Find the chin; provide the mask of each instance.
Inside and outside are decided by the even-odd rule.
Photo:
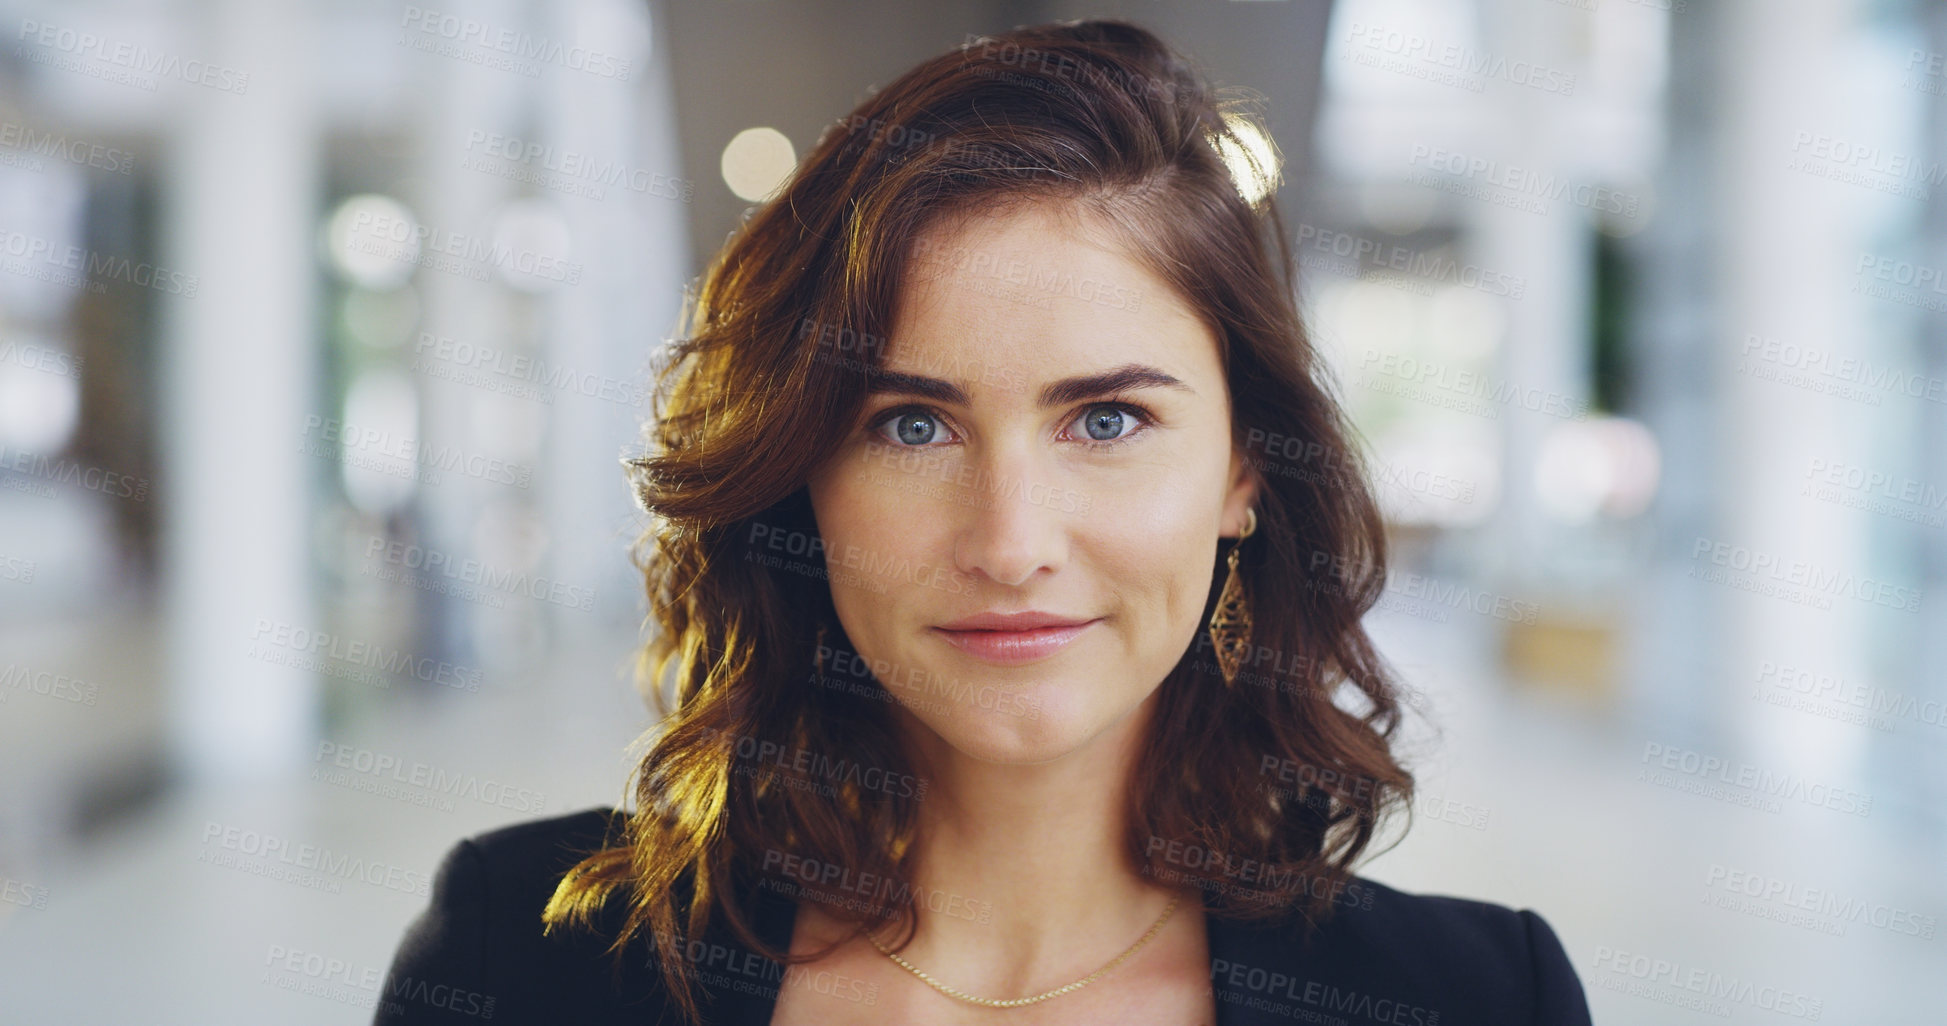
[[[1033,724],[1025,729],[998,724],[994,729],[966,731],[955,737],[943,736],[955,749],[968,758],[1002,765],[1032,765],[1055,761],[1077,749],[1086,739],[1077,732],[1049,724]]]
[[[1007,765],[1030,765],[1055,761],[1082,748],[1123,717],[1098,709],[1079,709],[1060,698],[1075,696],[1075,690],[1058,686],[995,692],[1000,699],[983,706],[954,705],[950,707],[907,711],[916,723],[922,724],[959,755],[979,761]]]

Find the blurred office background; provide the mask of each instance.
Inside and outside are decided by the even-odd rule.
[[[972,34],[1093,13],[1138,19],[1193,55],[1221,83],[1257,90],[1285,170],[1278,195],[1303,266],[1303,301],[1373,455],[1397,544],[1397,570],[1373,625],[1413,689],[1410,753],[1424,788],[1410,833],[1363,871],[1397,886],[1537,907],[1557,928],[1603,1022],[1939,1023],[1947,863],[1947,10],[1894,0],[1475,0],[854,3],[739,0],[455,0],[435,6],[361,0],[0,0],[0,1023],[367,1022],[382,972],[440,854],[461,835],[621,798],[629,745],[652,721],[629,676],[643,604],[624,550],[641,526],[616,462],[634,449],[649,375],[690,283],[746,210],[872,87]]]

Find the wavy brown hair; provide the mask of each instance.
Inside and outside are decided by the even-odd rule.
[[[1095,20],[1030,27],[976,40],[920,63],[828,129],[787,182],[727,242],[687,304],[684,333],[660,374],[647,456],[630,461],[634,489],[653,522],[636,549],[657,631],[642,660],[664,714],[631,781],[636,803],[616,844],[589,855],[562,880],[544,914],[549,929],[596,926],[603,907],[625,910],[611,948],[618,957],[631,938],[699,937],[719,914],[742,943],[782,963],[790,959],[756,937],[749,901],[766,853],[787,852],[899,884],[910,880],[918,795],[842,772],[832,785],[808,789],[746,765],[754,742],[893,773],[910,772],[882,683],[861,689],[808,685],[807,672],[847,646],[823,573],[784,570],[753,557],[753,538],[817,539],[804,484],[849,435],[879,364],[915,239],[960,214],[1044,201],[1103,225],[1213,329],[1232,396],[1233,440],[1258,478],[1258,531],[1239,545],[1255,619],[1253,647],[1235,686],[1219,678],[1203,632],[1163,681],[1146,748],[1170,757],[1140,760],[1129,785],[1129,857],[1148,874],[1205,887],[1216,915],[1327,915],[1386,814],[1409,800],[1413,781],[1391,752],[1401,712],[1395,686],[1360,622],[1384,586],[1384,529],[1350,434],[1297,310],[1295,269],[1274,201],[1248,201],[1238,182],[1271,169],[1225,164],[1242,146],[1247,97],[1219,97],[1198,72],[1149,31],[1124,21]],[[697,1015],[680,945],[654,944],[658,965],[683,1011]],[[917,919],[910,902],[831,911],[870,928]],[[1223,567],[1221,548],[1204,614],[1214,608]]]

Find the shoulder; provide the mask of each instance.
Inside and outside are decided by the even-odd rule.
[[[611,808],[600,807],[548,818],[523,822],[479,833],[458,841],[447,850],[434,874],[431,902],[422,919],[439,925],[449,921],[467,928],[499,952],[523,951],[542,941],[541,913],[562,877],[588,854],[620,839],[622,815]]]
[[[544,883],[550,895],[561,874],[592,851],[619,839],[623,815],[611,807],[597,807],[549,818],[526,821],[475,834],[456,843],[443,858],[439,872],[459,875],[480,874],[492,883],[529,888]]]
[[[1546,1026],[1586,1026],[1590,1021],[1584,992],[1560,941],[1546,920],[1535,911],[1451,896],[1408,893],[1360,876],[1332,893],[1332,914],[1316,926],[1295,915],[1271,924],[1213,926],[1213,982],[1247,992],[1233,997],[1271,999],[1301,1011],[1410,1026],[1463,1026],[1474,1023]],[[1237,965],[1219,965],[1217,936],[1220,932]]]
[[[1365,877],[1356,877],[1347,888],[1347,897],[1335,906],[1336,914],[1325,922],[1326,932],[1408,955],[1446,955],[1451,960],[1469,962],[1478,970],[1495,969],[1513,973],[1528,969],[1538,945],[1559,953],[1561,946],[1550,925],[1534,910],[1517,910],[1496,903],[1447,895],[1408,893]]]
[[[601,1013],[635,1003],[637,1017],[656,987],[644,957],[618,978],[605,953],[608,939],[589,932],[544,934],[541,913],[563,874],[589,853],[620,837],[621,813],[604,807],[492,829],[457,841],[445,853],[435,871],[428,905],[406,929],[378,997],[374,1023],[396,1025],[444,1022],[525,1021],[529,1008],[586,1013],[579,1021],[607,1021]]]

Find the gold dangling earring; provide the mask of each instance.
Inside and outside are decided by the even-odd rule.
[[[1232,545],[1227,558],[1228,572],[1208,627],[1215,650],[1215,656],[1226,687],[1231,688],[1244,652],[1248,649],[1252,627],[1252,615],[1249,600],[1238,571],[1239,559],[1238,546],[1255,531],[1256,517],[1254,509],[1247,509],[1246,523],[1236,542]]]

